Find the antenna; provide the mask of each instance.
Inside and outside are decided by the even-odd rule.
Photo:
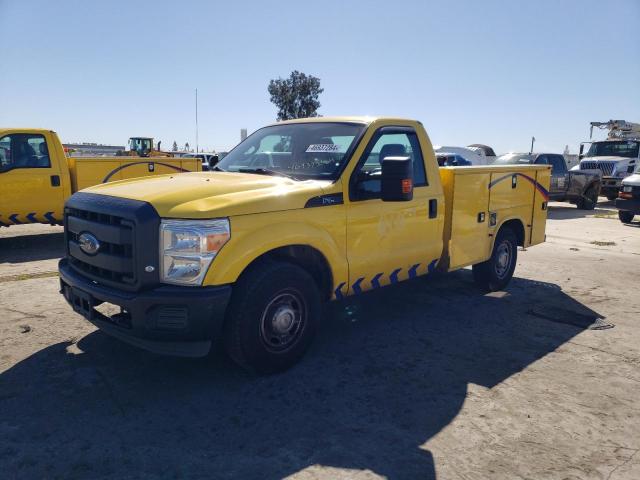
[[[196,87],[195,92],[195,116],[196,136],[196,153],[200,152],[199,151],[198,142],[198,91]]]
[[[536,137],[532,136],[531,141],[531,146],[530,153],[533,153],[534,148],[535,138]]]

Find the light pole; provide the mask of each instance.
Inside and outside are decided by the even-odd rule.
[[[198,138],[198,91],[196,87],[195,92],[195,116],[196,136],[196,153],[199,153]]]

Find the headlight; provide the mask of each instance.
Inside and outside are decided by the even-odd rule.
[[[211,263],[217,254],[230,238],[230,227],[228,219],[201,220],[162,220],[160,229],[161,247],[160,257],[161,273],[161,281],[168,283],[187,285],[201,285],[205,275]]]

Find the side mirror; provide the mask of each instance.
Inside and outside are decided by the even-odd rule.
[[[413,199],[413,163],[410,157],[385,157],[381,163],[382,167],[381,194],[382,201],[409,201]]]

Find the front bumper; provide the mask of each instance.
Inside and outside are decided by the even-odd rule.
[[[620,188],[622,182],[622,178],[612,177],[603,177],[601,181],[601,193],[608,192],[617,192]]]
[[[640,199],[627,199],[617,198],[615,201],[615,206],[620,210],[633,212],[636,215],[640,215]]]
[[[141,292],[128,292],[101,285],[78,274],[69,266],[66,258],[59,261],[60,291],[74,310],[106,333],[130,344],[159,354],[192,357],[205,356],[210,350],[212,343],[220,336],[225,312],[231,293],[231,286],[201,287],[162,286]],[[94,308],[106,302],[120,307],[121,312],[108,317]]]

